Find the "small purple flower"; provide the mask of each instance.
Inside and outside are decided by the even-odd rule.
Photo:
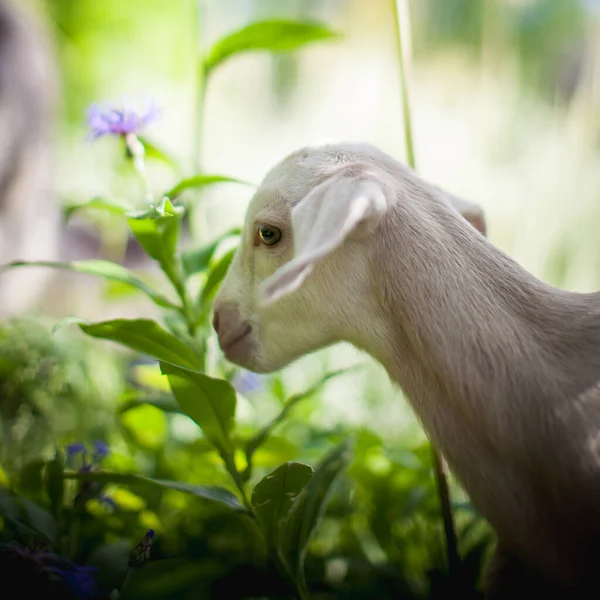
[[[245,394],[249,394],[263,388],[263,383],[260,376],[253,372],[243,370],[245,371],[238,371],[232,380],[232,384],[238,392]]]
[[[98,138],[105,135],[110,135],[125,136],[129,134],[136,134],[159,116],[160,110],[155,103],[148,101],[142,109],[138,110],[130,105],[123,104],[121,108],[110,107],[106,106],[104,107],[94,104],[88,109],[88,125],[91,131],[91,135],[92,139]]]
[[[110,452],[108,445],[104,441],[96,440],[93,445],[94,449],[93,456],[93,460],[99,465],[105,457],[106,458]]]
[[[19,588],[23,597],[58,597],[66,599],[90,600],[98,597],[98,591],[92,572],[98,570],[94,567],[77,565],[67,558],[45,549],[31,549],[15,542],[0,543],[0,561],[4,567],[3,572],[4,578],[3,586]]]
[[[88,465],[87,460],[87,450],[84,444],[79,442],[74,442],[66,446],[66,464],[72,468],[80,471],[84,471]]]
[[[79,442],[75,442],[67,445],[66,450],[68,457],[72,457],[78,454],[86,452],[86,448],[84,444]]]
[[[98,593],[95,581],[91,574],[96,571],[96,567],[86,566],[80,566],[70,563],[66,568],[56,570],[63,581],[71,590],[78,599],[83,600],[91,599],[96,597]]]
[[[95,468],[100,467],[102,462],[110,452],[108,445],[102,441],[98,440],[93,443],[93,451],[91,454],[91,461],[88,461],[88,451],[86,447],[83,443],[77,442],[71,443],[66,447],[67,461],[67,465],[83,473],[90,472]]]

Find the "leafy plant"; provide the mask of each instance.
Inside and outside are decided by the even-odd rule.
[[[48,461],[40,461],[38,467],[46,482],[45,492],[52,512],[39,512],[23,498],[12,493],[4,492],[2,513],[6,525],[16,533],[37,536],[52,546],[60,546],[58,532],[68,528],[66,544],[74,554],[77,546],[76,524],[85,517],[81,511],[84,503],[101,497],[101,490],[109,483],[168,489],[193,495],[244,515],[252,520],[265,537],[274,563],[297,598],[306,594],[303,570],[304,554],[324,510],[328,492],[337,474],[342,471],[348,460],[346,446],[340,447],[314,471],[307,465],[287,462],[256,485],[253,497],[259,504],[250,501],[247,487],[252,471],[252,459],[273,428],[301,398],[292,399],[273,423],[241,445],[247,467],[244,471],[237,466],[235,456],[240,444],[235,438],[236,391],[229,381],[208,376],[205,372],[211,301],[227,271],[235,249],[215,259],[216,250],[224,239],[239,236],[239,230],[233,230],[204,247],[178,252],[182,220],[188,207],[178,201],[185,192],[220,183],[248,184],[230,176],[201,173],[187,176],[156,197],[150,189],[146,175],[145,157],[148,151],[161,158],[161,152],[156,146],[145,144],[139,136],[140,130],[157,117],[153,106],[140,113],[129,107],[120,109],[93,107],[88,118],[93,137],[114,135],[124,143],[125,155],[139,177],[144,205],[126,200],[96,197],[86,203],[66,207],[67,218],[76,211],[94,208],[122,216],[134,237],[148,257],[157,264],[172,288],[171,294],[166,295],[121,265],[104,259],[61,263],[44,261],[11,263],[5,267],[46,266],[94,275],[132,287],[166,312],[164,326],[151,319],[121,319],[92,323],[71,316],[54,326],[54,331],[68,325],[75,325],[88,336],[108,340],[158,361],[179,409],[199,426],[205,440],[217,451],[240,496],[222,487],[188,484],[126,473],[98,470],[85,463],[78,471],[64,471],[60,455]],[[312,42],[333,37],[334,33],[322,24],[287,21],[267,21],[250,25],[221,39],[200,60],[203,79],[208,77],[224,62],[243,52],[292,50]],[[71,507],[71,524],[65,525],[64,494],[70,480],[78,485]],[[269,485],[273,481],[278,482],[283,472],[294,472],[298,469],[311,474],[311,478],[293,478],[293,485]],[[190,292],[190,277],[204,275],[205,284],[195,295]],[[266,518],[265,501],[278,506],[277,524]],[[285,530],[285,551],[279,535],[274,533],[279,527]],[[30,519],[21,519],[24,509]],[[131,582],[124,587],[131,594]]]
[[[201,172],[200,154],[204,93],[214,73],[241,53],[292,51],[314,42],[337,39],[338,35],[321,23],[269,20],[249,25],[227,35],[198,57],[198,90],[194,156],[190,173],[140,133],[158,115],[152,106],[140,113],[130,108],[94,108],[89,117],[93,135],[115,136],[123,146],[125,162],[138,177],[139,198],[97,197],[65,207],[65,219],[80,211],[99,210],[118,218],[162,276],[162,283],[108,260],[14,262],[3,268],[50,267],[91,275],[132,289],[160,309],[161,319],[122,318],[91,323],[72,315],[54,324],[51,332],[65,334],[71,352],[59,351],[57,362],[87,366],[95,361],[80,350],[70,328],[76,326],[87,343],[96,338],[118,344],[135,358],[126,370],[120,361],[122,384],[112,395],[119,400],[114,408],[90,401],[86,386],[65,392],[66,381],[46,378],[41,359],[61,348],[56,336],[25,361],[13,347],[21,334],[0,334],[0,359],[0,375],[11,381],[18,370],[29,373],[20,387],[0,386],[3,430],[20,433],[24,447],[30,443],[23,431],[38,419],[45,434],[42,446],[12,462],[0,446],[0,536],[0,561],[20,583],[21,594],[40,595],[50,590],[68,598],[216,598],[231,597],[308,598],[312,592],[322,598],[427,598],[450,589],[443,555],[437,496],[432,475],[436,466],[427,443],[410,449],[390,447],[368,429],[321,430],[316,424],[296,432],[290,415],[302,412],[327,382],[346,371],[326,372],[304,390],[290,395],[278,377],[257,393],[268,397],[266,417],[250,425],[240,417],[240,397],[254,393],[235,378],[236,372],[222,362],[209,369],[210,306],[233,258],[235,247],[221,253],[225,244],[240,237],[238,227],[198,247],[181,247],[184,220],[199,200],[193,194],[211,185],[253,185],[232,176]],[[466,502],[453,507],[457,519],[456,546],[462,552],[461,577],[466,584],[464,597],[476,597],[477,580],[488,542],[488,530],[480,531],[481,521]],[[41,408],[35,382],[54,398],[61,417],[69,403],[79,406],[94,426],[86,430],[78,420],[67,436]],[[179,177],[158,194],[150,189],[146,170],[148,157],[170,165]],[[84,440],[97,438],[92,446],[67,438],[76,430]],[[185,436],[167,436],[178,425],[186,430]],[[111,437],[111,449],[100,439]]]

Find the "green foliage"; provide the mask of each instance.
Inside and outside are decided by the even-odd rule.
[[[93,473],[64,473],[65,478],[81,481],[89,481],[105,483],[122,483],[130,485],[140,484],[143,485],[156,486],[189,494],[199,498],[221,503],[231,509],[236,510],[243,511],[243,507],[234,494],[225,489],[214,486],[191,485],[175,481],[169,481],[149,478],[132,474],[107,472],[106,471]]]
[[[28,266],[33,267],[51,267],[86,274],[98,276],[108,280],[123,283],[136,289],[142,292],[146,295],[158,306],[165,308],[176,308],[169,300],[146,284],[134,275],[126,268],[116,263],[110,261],[95,259],[75,261],[67,263],[48,261],[15,261],[6,265],[5,269]]]
[[[165,194],[168,197],[173,201],[185,191],[191,189],[200,188],[219,183],[236,183],[246,185],[253,185],[231,177],[219,175],[210,175],[202,174],[187,178],[181,181]]]
[[[179,172],[179,165],[176,159],[169,155],[165,150],[160,148],[155,144],[151,142],[144,136],[139,135],[139,139],[143,144],[145,151],[145,157],[148,159],[164,163]]]
[[[91,324],[79,324],[80,329],[89,336],[114,341],[138,352],[144,353],[157,359],[172,364],[194,369],[199,366],[198,358],[190,348],[173,335],[162,328],[154,321],[147,319],[119,319],[115,320]]]
[[[129,201],[123,198],[111,197],[96,197],[88,201],[80,203],[68,204],[64,205],[64,215],[65,221],[68,221],[75,212],[84,209],[100,209],[116,215],[122,215],[133,210],[133,207]]]
[[[313,470],[309,465],[295,462],[285,462],[271,473],[263,478],[255,487],[252,494],[251,502],[269,544],[277,551],[281,552],[281,532],[283,520],[287,517],[290,509],[297,496],[313,477]]]
[[[287,567],[300,590],[305,594],[306,588],[304,573],[304,564],[309,545],[323,517],[332,488],[334,482],[346,466],[349,460],[349,443],[344,443],[329,452],[315,470],[314,475],[307,483],[293,503],[285,522],[283,529],[281,550]]]
[[[160,205],[154,206],[147,210],[128,215],[128,222],[135,237],[150,257],[164,264],[171,262],[175,252],[180,231],[180,223],[184,210],[182,206],[174,206],[168,198],[164,198]]]
[[[213,71],[216,67],[237,54],[253,51],[266,51],[275,52],[292,51],[311,43],[324,40],[333,39],[339,36],[325,25],[319,23],[274,20],[254,23],[247,26],[222,38],[211,48],[203,62],[203,67],[207,74]]]
[[[236,407],[236,395],[235,391],[229,382],[186,370],[167,363],[161,363],[161,370],[168,378],[171,389],[178,403],[184,412],[190,416],[201,428],[212,444],[222,452],[233,452],[233,447],[231,436],[234,425],[234,418]]]
[[[205,285],[199,298],[199,300],[201,307],[205,308],[208,302],[212,300],[225,276],[234,257],[237,248],[233,248],[223,255],[210,271]]]
[[[194,274],[203,272],[208,268],[215,252],[222,241],[230,237],[237,236],[242,232],[239,228],[233,228],[209,244],[199,248],[194,248],[186,250],[182,253],[182,266],[185,273],[188,277]]]
[[[346,370],[329,372],[290,396],[280,376],[269,376],[255,393],[243,390],[222,357],[209,361],[210,306],[235,256],[236,247],[219,254],[222,243],[240,236],[238,227],[198,247],[179,248],[190,204],[178,204],[179,197],[222,182],[252,185],[233,177],[193,171],[186,174],[177,161],[157,145],[140,136],[141,148],[129,139],[123,162],[139,175],[139,195],[97,197],[65,207],[67,221],[76,211],[97,210],[119,220],[172,287],[173,299],[116,262],[103,260],[15,262],[6,267],[45,266],[96,276],[140,292],[160,309],[161,319],[116,319],[93,323],[71,316],[52,325],[26,320],[0,325],[0,551],[15,552],[6,542],[33,549],[41,544],[76,564],[94,567],[100,598],[178,598],[418,598],[443,597],[447,580],[439,512],[428,445],[406,448],[399,440],[384,441],[373,431],[348,427],[331,432],[301,416],[310,413],[310,399]],[[337,39],[338,35],[322,23],[269,20],[253,23],[223,37],[198,62],[199,85],[224,62],[249,51],[290,52],[314,42]],[[490,532],[465,501],[455,505],[465,581],[474,598]],[[175,179],[158,194],[150,188],[145,162],[161,163]],[[108,340],[153,361],[143,369],[95,341]],[[63,29],[73,34],[74,4],[60,13],[56,1],[51,7]],[[253,410],[253,419],[243,415],[239,393]],[[77,324],[82,337],[65,326]]]

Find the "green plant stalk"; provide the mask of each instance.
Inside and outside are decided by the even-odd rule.
[[[153,196],[147,176],[145,164],[145,148],[143,144],[134,133],[127,133],[123,138],[127,152],[132,161],[135,170],[139,178],[143,188],[145,200],[149,205],[153,206]]]
[[[173,286],[181,302],[181,312],[186,321],[190,335],[195,338],[197,327],[197,321],[192,302],[188,294],[184,281],[173,259],[169,261],[161,261],[159,265]]]
[[[204,121],[206,92],[208,80],[208,74],[204,62],[204,56],[202,50],[202,38],[201,25],[202,21],[201,0],[195,0],[195,12],[196,50],[197,54],[196,67],[196,81],[194,127],[192,158],[192,172],[202,173],[202,145],[204,130]],[[198,190],[194,194],[196,202],[188,203],[188,220],[191,229],[195,227],[195,238],[202,239],[207,230],[206,216],[204,207],[197,207],[202,192]],[[193,204],[194,210],[190,210]]]
[[[407,65],[408,61],[406,56],[407,44],[404,40],[401,13],[405,21],[408,17],[408,0],[392,0],[393,7],[396,23],[396,37],[399,69],[400,75],[399,80],[401,91],[401,99],[404,129],[406,156],[407,162],[411,168],[415,169],[416,165],[412,127],[410,95],[409,94],[408,71]],[[404,29],[405,33],[409,33],[409,23]]]
[[[238,470],[236,466],[231,452],[220,451],[221,457],[225,465],[226,469],[231,476],[240,493],[244,505],[248,511],[249,516],[253,519],[262,533],[262,529],[253,507],[247,495],[242,475]],[[270,558],[282,577],[289,583],[292,588],[295,600],[305,600],[305,594],[296,585],[293,579],[289,573],[284,562],[279,555],[276,549],[272,548],[268,542]]]
[[[408,0],[392,0],[393,9],[396,23],[395,27],[401,91],[401,97],[404,127],[407,162],[412,169],[416,169],[416,162],[415,158],[408,76],[408,43],[404,40],[410,32]],[[456,532],[450,498],[450,494],[445,465],[443,458],[431,445],[432,459],[443,524],[450,580],[455,583],[459,582],[460,556],[458,550]]]
[[[251,503],[248,498],[243,481],[242,480],[241,475],[236,466],[233,458],[233,454],[230,452],[221,451],[220,454],[228,472],[231,476],[242,497],[243,503],[252,516],[256,519],[255,513]]]
[[[182,314],[185,319],[190,335],[194,338],[197,329],[196,318],[192,302],[188,295],[183,277],[181,277],[179,268],[174,259],[160,261],[160,266],[163,271],[174,287],[179,297],[182,304]],[[146,201],[150,206],[154,205],[152,192],[146,175],[145,160],[145,149],[143,144],[135,134],[128,134],[123,137],[128,152],[133,162],[134,168],[139,175],[141,180]]]
[[[196,80],[196,97],[194,123],[193,169],[193,171],[200,173],[202,165],[202,141],[207,80],[207,75],[202,56],[199,51]]]

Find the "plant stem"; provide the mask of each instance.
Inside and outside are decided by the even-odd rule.
[[[202,166],[202,140],[205,102],[206,94],[206,72],[204,68],[202,55],[199,55],[197,68],[196,83],[196,99],[194,123],[194,137],[193,160],[193,171],[201,172]]]
[[[445,536],[448,562],[451,579],[458,583],[458,577],[460,566],[460,557],[458,550],[457,541],[451,505],[446,466],[442,458],[432,446],[431,448],[433,465],[440,502]]]
[[[193,337],[195,337],[197,326],[195,314],[191,299],[190,299],[182,279],[179,275],[177,268],[173,261],[161,261],[160,265],[164,273],[172,284],[178,295],[182,304],[182,312],[185,319],[189,334]]]
[[[202,50],[202,21],[203,17],[201,7],[202,0],[195,0],[195,27],[196,34],[195,38],[196,50],[196,83],[192,163],[192,173],[202,173],[202,145],[204,130],[204,119],[207,79],[207,72],[204,65],[204,58]],[[196,201],[188,204],[188,222],[193,232],[195,228],[195,238],[202,239],[207,230],[205,208],[200,205],[199,200],[202,192],[197,189],[194,195]]]
[[[409,53],[410,41],[410,28],[408,0],[392,0],[394,14],[396,22],[396,36],[399,65],[401,92],[407,162],[412,169],[416,169],[409,88],[409,77],[410,57]],[[443,458],[432,445],[431,448],[433,465],[439,499],[445,538],[450,581],[457,585],[459,580],[460,560],[457,544],[457,539],[450,498],[450,493],[446,473],[446,468]]]
[[[221,452],[221,456],[225,464],[227,470],[231,476],[242,497],[243,503],[253,517],[257,519],[253,508],[247,496],[243,481],[241,475],[236,466],[231,452],[225,452]]]
[[[393,7],[396,23],[396,36],[399,70],[400,74],[399,81],[401,89],[401,99],[404,129],[406,154],[407,162],[411,168],[416,169],[413,134],[412,129],[411,108],[409,92],[410,60],[409,52],[410,42],[410,26],[409,19],[408,0],[392,0]]]
[[[143,144],[134,133],[127,133],[123,138],[128,152],[132,160],[134,168],[140,179],[143,188],[145,201],[150,205],[153,205],[153,196],[147,176],[145,165],[145,148]]]

